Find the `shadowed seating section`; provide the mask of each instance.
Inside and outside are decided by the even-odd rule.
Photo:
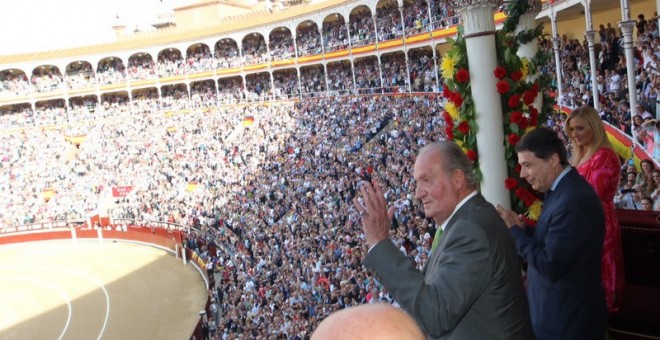
[[[627,284],[620,311],[609,318],[609,336],[614,339],[660,339],[660,213],[625,210],[617,210],[621,227]]]

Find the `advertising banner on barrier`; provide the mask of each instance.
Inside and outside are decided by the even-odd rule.
[[[124,197],[128,195],[128,193],[130,193],[133,188],[133,186],[113,186],[112,189],[112,196],[115,197]]]

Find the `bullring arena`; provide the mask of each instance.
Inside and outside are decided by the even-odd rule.
[[[186,339],[193,333],[201,319],[199,311],[205,309],[207,298],[205,276],[191,262],[184,266],[182,258],[166,247],[165,238],[152,234],[150,229],[143,232],[138,228],[130,228],[114,239],[113,232],[97,230],[78,232],[81,237],[71,238],[71,231],[44,230],[36,232],[0,238],[0,289],[3,293],[0,299],[0,338],[7,339]],[[68,239],[50,239],[69,235]]]
[[[336,310],[377,301],[395,304],[388,292],[361,263],[365,253],[359,216],[352,203],[359,181],[377,178],[385,185],[388,202],[396,207],[397,226],[391,237],[420,269],[426,265],[435,228],[413,196],[415,184],[412,175],[414,156],[427,142],[448,139],[442,64],[461,18],[448,0],[296,0],[275,2],[283,6],[205,20],[205,27],[183,27],[186,19],[207,13],[186,13],[214,6],[237,1],[190,1],[176,25],[132,36],[119,25],[117,42],[37,53],[0,56],[0,289],[0,339],[306,339],[326,317]],[[546,23],[544,35],[535,42],[539,53],[560,58],[541,67],[544,74],[559,82],[546,92],[555,96],[558,106],[549,110],[546,124],[560,131],[567,112],[587,101],[590,83],[580,71],[570,69],[578,55],[582,72],[588,64],[582,0],[558,0],[541,4],[536,23]],[[658,303],[649,296],[660,296],[659,213],[618,209],[630,287],[641,287],[629,318],[615,325],[620,330],[660,336]],[[639,167],[650,155],[624,132],[622,90],[604,99],[611,118],[606,126],[621,158]],[[615,0],[592,1],[594,24],[615,25],[622,15]],[[649,29],[637,41],[653,40],[655,2],[644,0],[631,3],[631,14],[646,13]],[[619,31],[605,28],[597,36],[596,50],[604,51],[622,36]],[[597,61],[599,72],[610,74],[617,66],[616,60]],[[494,10],[493,21],[499,30],[508,16],[499,7]],[[551,77],[563,71],[563,82]],[[650,95],[644,103],[653,108]],[[564,94],[554,87],[562,83]]]

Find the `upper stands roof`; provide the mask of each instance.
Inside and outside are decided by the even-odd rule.
[[[323,2],[289,7],[285,11],[275,12],[266,16],[262,15],[251,16],[249,21],[242,17],[227,21],[218,20],[217,24],[199,28],[184,30],[175,28],[137,34],[128,39],[112,43],[103,44],[56,50],[5,55],[0,55],[0,65],[33,61],[72,58],[76,56],[82,56],[92,54],[100,54],[178,42],[216,36],[222,34],[259,27],[268,24],[306,16],[314,12],[346,4],[352,2],[351,0],[327,0]]]

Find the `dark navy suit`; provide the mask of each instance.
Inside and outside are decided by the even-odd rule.
[[[558,183],[553,191],[547,193],[541,215],[535,228],[527,228],[527,233],[517,226],[510,228],[519,254],[528,264],[528,297],[533,328],[538,339],[603,339],[605,334],[607,313],[605,299],[601,281],[601,259],[605,229],[604,214],[601,201],[591,186],[575,169],[571,169]]]

